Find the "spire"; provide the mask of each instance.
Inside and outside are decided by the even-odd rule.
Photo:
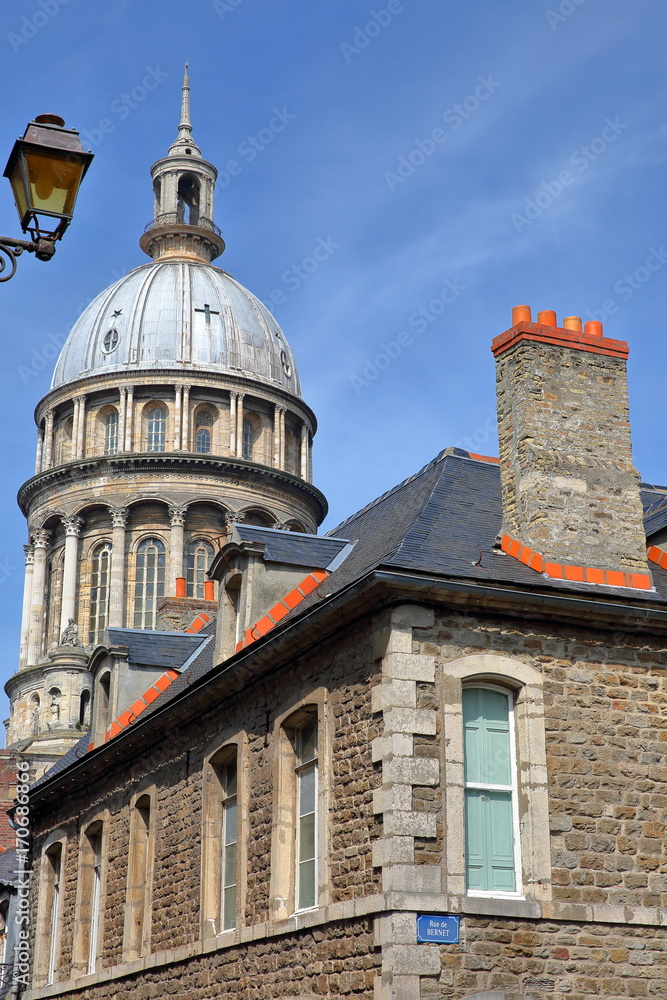
[[[180,155],[186,152],[190,155],[201,156],[201,151],[192,137],[192,127],[190,117],[189,63],[185,62],[182,90],[181,113],[180,122],[178,128],[178,136],[174,143],[169,147],[168,155]]]

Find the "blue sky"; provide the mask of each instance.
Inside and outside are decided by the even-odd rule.
[[[2,287],[1,448],[3,461],[0,558],[2,679],[12,674],[16,664],[26,531],[14,494],[34,470],[34,407],[48,387],[57,347],[88,300],[145,259],[136,242],[153,211],[149,168],[176,136],[183,62],[190,61],[194,134],[204,154],[221,169],[215,212],[229,248],[218,263],[270,305],[296,354],[306,399],[319,416],[314,479],[331,501],[331,527],[453,444],[497,455],[492,338],[510,326],[511,307],[519,303],[605,321],[606,335],[630,341],[630,387],[635,461],[646,481],[667,483],[667,445],[656,433],[664,407],[663,370],[667,356],[662,314],[667,265],[664,192],[667,133],[665,118],[667,8],[661,0],[348,0],[149,0],[87,4],[84,0],[27,0],[2,5],[0,40],[5,81],[5,157],[30,118],[50,110],[84,133],[96,157],[82,188],[73,225],[50,263],[23,256],[16,277]],[[7,181],[3,181],[0,224],[6,235],[20,235]],[[312,274],[301,268],[321,240],[330,251]]]

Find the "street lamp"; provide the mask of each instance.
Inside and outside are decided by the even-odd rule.
[[[31,241],[0,237],[0,267],[0,282],[9,280],[16,271],[17,259],[24,251],[34,253],[39,260],[49,260],[54,254],[56,241],[61,239],[71,220],[79,186],[93,158],[93,154],[84,150],[76,130],[64,128],[64,120],[56,115],[41,115],[29,123],[23,136],[15,142],[4,172],[11,184],[22,230],[32,236]],[[9,264],[9,273],[3,274]]]

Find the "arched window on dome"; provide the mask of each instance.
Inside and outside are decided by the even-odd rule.
[[[149,452],[165,452],[167,415],[165,410],[160,407],[154,407],[148,412],[147,421],[147,443],[146,450]]]
[[[95,548],[92,555],[92,564],[89,619],[89,644],[101,642],[108,622],[110,571],[111,557],[111,543],[105,542]]]
[[[69,417],[60,424],[56,429],[55,465],[60,465],[70,461],[72,457],[72,448],[73,418]]]
[[[211,450],[211,434],[209,428],[201,427],[197,429],[196,434],[195,449],[198,454],[210,454]]]
[[[286,471],[297,477],[301,474],[301,466],[300,441],[294,429],[290,426],[286,426],[285,457]]]
[[[187,551],[187,597],[205,598],[205,582],[207,578],[207,571],[214,554],[213,546],[206,540],[201,538],[190,541]]]
[[[115,455],[118,450],[118,411],[114,409],[107,412],[104,418],[104,455]]]
[[[196,453],[203,454],[210,454],[212,450],[213,434],[213,429],[216,419],[216,415],[208,407],[204,407],[197,410],[194,419],[194,449]]]
[[[254,449],[259,433],[259,429],[251,416],[245,416],[243,422],[242,451],[242,458],[252,461],[254,458]]]
[[[199,208],[200,186],[198,178],[191,174],[183,174],[179,179],[177,193],[177,223],[196,226],[199,220]]]
[[[156,625],[158,603],[164,596],[165,572],[165,547],[162,541],[156,538],[149,538],[141,542],[137,549],[136,556],[136,574],[134,608],[134,627],[154,629]]]

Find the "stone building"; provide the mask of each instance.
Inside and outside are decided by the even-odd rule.
[[[295,363],[281,328],[260,301],[225,272],[211,265],[226,246],[213,220],[213,191],[218,171],[203,156],[192,135],[186,74],[178,135],[165,157],[153,164],[154,217],[139,243],[152,260],[111,285],[91,303],[74,326],[57,363],[50,391],[35,409],[38,442],[35,475],[20,489],[19,502],[29,528],[19,669],[6,686],[11,705],[6,745],[18,748],[34,762],[38,776],[71,746],[89,726],[91,686],[89,656],[109,627],[155,629],[163,598],[189,599],[188,612],[215,608],[215,584],[206,578],[206,568],[233,520],[312,533],[326,513],[325,499],[311,484],[311,445],[316,417],[302,399]]]
[[[354,997],[365,1000],[578,1000],[664,997],[667,992],[667,771],[667,487],[642,485],[631,461],[625,343],[606,338],[598,325],[517,308],[510,329],[496,339],[500,461],[452,448],[322,537],[314,533],[325,503],[307,480],[313,417],[298,397],[292,356],[267,335],[253,355],[256,373],[217,371],[208,356],[205,376],[185,352],[189,326],[169,341],[171,355],[152,347],[151,368],[136,377],[132,349],[112,375],[118,385],[131,378],[135,392],[117,408],[130,447],[119,457],[88,454],[39,473],[23,493],[37,531],[54,531],[61,497],[73,501],[61,514],[84,519],[91,540],[64,550],[89,552],[104,542],[106,503],[130,508],[123,549],[110,534],[112,575],[120,547],[126,596],[86,647],[71,646],[83,664],[67,668],[91,689],[91,727],[31,788],[33,844],[32,925],[35,929],[28,1000],[49,997],[95,1000],[177,997],[182,1000]],[[194,398],[239,430],[239,414],[264,413],[273,450],[260,463],[242,455],[243,433],[221,457],[190,451]],[[203,221],[159,221],[149,236],[161,256],[148,269],[214,270],[187,255],[215,243]],[[165,614],[184,631],[152,630],[147,603],[134,610],[140,568],[133,555],[147,538],[165,538]],[[68,369],[68,346],[56,370],[70,379],[46,403],[87,391],[72,440],[82,441],[107,370],[92,348]],[[180,417],[180,450],[132,452],[145,414],[142,400]],[[215,548],[199,595],[177,571],[189,540],[203,537]],[[99,302],[82,328],[73,338],[90,345],[113,328]],[[93,620],[89,570],[74,587],[80,635]],[[196,504],[203,490],[207,505],[194,527],[169,524],[169,506]],[[71,652],[60,643],[18,673],[41,678]],[[180,169],[181,144],[152,169],[156,180]],[[299,468],[287,462],[288,415],[301,446]],[[155,346],[177,305],[155,317]],[[181,185],[174,178],[156,188],[158,203]],[[230,382],[245,389],[244,403],[223,396]],[[42,403],[45,456],[53,432]],[[225,531],[212,517],[216,501],[226,509]],[[33,623],[45,591],[33,585]],[[261,367],[284,354],[290,370]],[[67,571],[59,607],[70,610]],[[190,394],[173,390],[186,369]],[[131,343],[149,343],[140,321]],[[204,183],[213,168],[194,159]],[[208,309],[224,304],[206,290]],[[85,361],[97,374],[74,372]]]

